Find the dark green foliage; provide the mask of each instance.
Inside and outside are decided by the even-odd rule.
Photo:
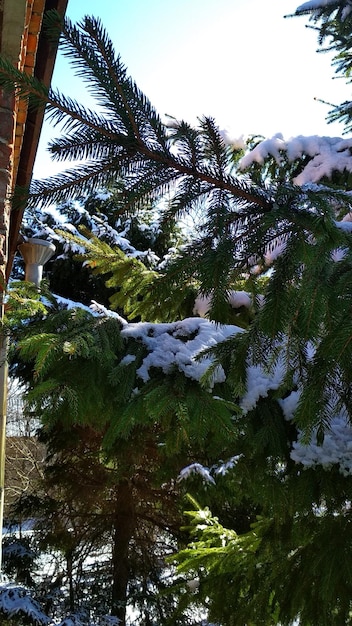
[[[86,159],[81,166],[31,187],[29,205],[43,205],[84,196],[105,187],[114,190],[113,204],[108,210],[111,228],[123,210],[136,223],[139,242],[148,247],[138,228],[138,216],[158,210],[161,236],[158,241],[160,257],[167,254],[181,218],[195,226],[170,258],[155,267],[107,238],[93,233],[88,219],[82,232],[85,237],[81,259],[89,265],[88,277],[105,276],[110,304],[131,320],[170,321],[192,314],[195,296],[209,298],[208,316],[218,324],[233,322],[239,314],[228,305],[233,291],[245,288],[253,302],[241,320],[246,330],[207,351],[214,361],[202,382],[186,377],[180,368],[150,367],[148,380],[138,374],[149,347],[140,337],[125,337],[126,321],[106,314],[95,316],[79,307],[65,311],[54,305],[43,312],[34,297],[34,323],[24,324],[15,316],[14,351],[19,373],[29,381],[28,403],[43,422],[42,436],[48,448],[46,480],[50,498],[40,498],[44,518],[42,540],[73,560],[87,536],[95,547],[101,538],[111,542],[111,610],[123,620],[127,593],[146,614],[149,607],[162,623],[182,623],[185,608],[193,599],[209,609],[211,618],[226,626],[293,624],[298,617],[302,626],[338,626],[351,623],[351,551],[350,520],[352,480],[346,468],[320,463],[306,467],[292,459],[298,437],[320,451],[336,414],[351,420],[351,334],[351,232],[335,222],[352,210],[347,173],[318,185],[295,186],[291,181],[308,161],[307,156],[290,163],[284,154],[280,164],[270,157],[263,166],[252,165],[245,176],[238,168],[239,150],[228,147],[213,119],[201,117],[196,128],[170,118],[166,126],[128,75],[99,20],[87,17],[77,27],[67,21],[62,24],[61,45],[98,104],[94,113],[58,93],[48,92],[1,61],[0,82],[5,89],[16,83],[18,94],[38,105],[46,103],[54,123],[63,123],[65,135],[50,145],[55,159]],[[349,37],[350,14],[341,19],[345,4],[330,3],[312,13],[323,41],[332,36],[332,48],[338,52],[338,70],[350,78]],[[175,480],[185,466],[199,463],[211,478],[205,485],[201,474],[192,474],[187,485],[199,502],[190,513],[192,542],[185,550],[185,530],[180,531],[183,485]],[[182,552],[171,558],[187,581],[199,576],[199,591],[192,594],[182,578],[165,585],[159,560],[179,548]],[[265,383],[247,409],[242,405],[251,373],[258,366]],[[281,402],[293,392],[301,393],[294,419],[286,419]],[[220,366],[225,380],[211,389],[212,376]],[[350,124],[348,104],[334,113]],[[49,30],[57,28],[57,15],[49,14]],[[281,378],[265,385],[280,365]],[[80,235],[66,236],[71,243],[82,244]],[[172,599],[166,607],[161,600],[168,589]],[[178,615],[174,611],[174,597],[180,598]],[[87,524],[77,522],[86,514]]]
[[[141,611],[145,603],[166,620],[176,609],[173,589],[163,597],[169,586],[164,577],[164,557],[186,542],[180,531],[183,487],[174,484],[175,477],[189,461],[202,459],[211,465],[225,449],[223,439],[228,439],[228,452],[231,448],[233,404],[213,397],[210,393],[176,371],[165,377],[156,368],[148,385],[143,385],[136,373],[147,353],[147,347],[132,338],[122,339],[119,318],[95,316],[83,309],[62,310],[53,302],[45,317],[33,321],[24,329],[17,326],[13,331],[16,337],[14,360],[31,364],[34,373],[26,399],[30,412],[41,416],[42,427],[40,438],[47,448],[44,482],[36,486],[36,496],[19,500],[17,512],[23,518],[35,516],[40,520],[37,527],[42,549],[59,551],[63,560],[62,571],[69,593],[61,608],[54,602],[51,613],[68,608],[72,611],[85,606],[84,589],[88,589],[92,613],[110,609],[123,619],[124,611],[114,610],[114,581],[120,580],[126,560],[129,568],[129,604],[135,604]],[[93,574],[83,560],[88,551],[101,549],[110,546],[108,565]],[[98,575],[105,590],[105,605],[92,585]],[[114,562],[114,552],[118,549],[126,532],[125,557]],[[225,397],[230,393],[220,383],[217,390]],[[120,363],[126,355],[136,357],[129,364]],[[187,619],[183,610],[179,619]]]
[[[298,605],[301,623],[308,625],[350,624],[349,605],[342,598],[351,596],[351,579],[348,543],[349,530],[345,519],[327,515],[309,514],[301,521],[295,521],[292,526],[289,520],[267,519],[259,518],[248,533],[240,535],[225,529],[207,510],[190,513],[195,541],[190,548],[180,554],[181,564],[180,571],[187,571],[191,565],[196,576],[205,568],[210,574],[209,582],[200,574],[199,594],[203,597],[209,594],[217,599],[211,607],[212,618],[216,619],[221,615],[222,622],[233,626],[245,623],[264,624],[292,624],[296,618]],[[336,603],[336,596],[341,596],[341,600]],[[201,538],[197,541],[198,528]],[[309,584],[309,593],[304,592]],[[297,540],[305,545],[297,545]]]
[[[194,130],[176,122],[175,137],[168,131],[147,99],[128,76],[119,56],[115,55],[111,41],[98,19],[86,17],[77,27],[67,20],[62,24],[61,47],[71,60],[77,74],[83,78],[88,90],[97,102],[98,113],[86,109],[81,105],[54,91],[48,93],[34,80],[32,88],[29,77],[23,83],[20,73],[4,60],[0,71],[2,87],[12,89],[14,82],[20,98],[30,96],[36,106],[45,106],[54,123],[60,123],[67,134],[51,144],[50,152],[57,159],[85,159],[84,163],[64,173],[32,185],[30,202],[34,206],[40,202],[44,205],[65,200],[95,189],[107,187],[118,179],[123,181],[123,190],[127,206],[133,201],[134,205],[162,197],[165,191],[178,185],[180,189],[170,207],[171,214],[188,209],[203,196],[217,192],[219,177],[221,178],[221,187],[228,198],[257,203],[268,211],[270,202],[260,189],[250,184],[232,177],[228,170],[225,146],[221,142],[214,121],[205,118],[197,131],[198,147],[195,151]],[[57,25],[57,15],[53,12],[47,16],[48,26]],[[181,146],[180,155],[174,150]]]
[[[6,537],[3,543],[4,563],[4,572],[9,579],[14,581],[18,584],[22,584],[29,588],[33,588],[34,584],[33,573],[35,565],[36,554],[32,547],[32,542],[30,537],[22,537],[19,539],[15,534],[12,536],[10,535]]]

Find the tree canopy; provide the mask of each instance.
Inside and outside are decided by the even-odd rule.
[[[347,138],[249,138],[248,143],[232,143],[211,118],[200,118],[197,128],[172,118],[163,121],[129,76],[99,19],[87,17],[75,26],[67,20],[60,24],[60,44],[98,104],[94,112],[16,71],[4,58],[0,63],[0,84],[29,99],[30,106],[45,106],[54,123],[63,124],[63,134],[49,146],[54,159],[82,159],[81,165],[16,193],[14,207],[26,197],[31,214],[27,225],[33,229],[35,209],[65,202],[66,225],[39,225],[85,265],[89,298],[98,276],[107,281],[99,283],[104,303],[74,303],[60,293],[24,297],[15,289],[11,299],[14,370],[28,383],[28,405],[42,419],[42,436],[48,446],[51,495],[57,521],[68,520],[64,533],[53,538],[71,560],[74,520],[88,509],[90,533],[109,533],[113,537],[111,613],[126,622],[126,602],[133,603],[133,583],[141,579],[150,589],[139,623],[149,625],[152,602],[154,623],[197,623],[191,612],[199,605],[208,611],[208,618],[224,626],[300,623],[304,626],[335,626],[352,623],[351,516],[352,462],[351,329],[351,141]],[[350,82],[350,3],[311,1],[297,8],[297,14],[310,13],[321,43],[335,51],[335,69]],[[165,611],[155,598],[163,595],[162,576],[151,581],[141,574],[137,519],[141,520],[150,546],[161,531],[173,542],[163,553],[163,572],[172,569],[171,604]],[[151,223],[157,215],[157,226],[144,251],[133,243],[131,224]],[[330,119],[341,119],[348,134],[351,122],[350,103],[343,103],[332,110]],[[180,530],[184,490],[192,494],[188,528]],[[46,25],[51,36],[58,36],[58,15],[49,11]],[[107,192],[108,206],[96,203],[100,191]],[[70,516],[59,507],[70,502]],[[160,558],[159,547],[147,553]],[[26,303],[33,313],[29,324]],[[74,228],[68,218],[77,215]]]

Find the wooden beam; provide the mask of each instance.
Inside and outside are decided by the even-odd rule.
[[[31,181],[34,163],[38,147],[39,139],[44,117],[44,110],[34,111],[31,110],[27,113],[16,179],[15,184],[22,187],[28,187]],[[47,40],[41,30],[39,37],[35,63],[34,68],[34,75],[46,85],[49,86],[51,82],[57,51]],[[10,219],[8,258],[6,270],[6,278],[8,281],[11,271],[14,257],[17,249],[19,232],[22,222],[24,209],[12,211]],[[52,9],[56,10],[62,15],[64,15],[67,7],[68,0],[46,0],[45,5],[45,11]]]

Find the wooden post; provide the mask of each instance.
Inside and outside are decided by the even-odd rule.
[[[6,282],[6,269],[8,258],[8,247],[10,212],[10,202],[8,198],[12,185],[12,147],[14,143],[15,121],[14,115],[15,107],[13,94],[0,92],[0,326],[0,452],[0,577],[2,581],[2,546],[5,480],[5,452],[6,430],[7,392],[7,379],[8,375],[7,358],[8,340],[7,335],[3,328]]]

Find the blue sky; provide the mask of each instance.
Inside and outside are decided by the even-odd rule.
[[[228,128],[234,136],[256,133],[269,136],[281,131],[286,138],[300,134],[341,135],[343,128],[340,124],[328,125],[324,122],[327,107],[314,101],[314,97],[337,103],[350,97],[342,79],[334,79],[329,55],[316,53],[317,44],[315,31],[306,28],[307,17],[284,19],[285,14],[293,13],[298,3],[293,0],[158,0],[69,0],[67,16],[73,21],[78,21],[86,14],[100,16],[129,72],[149,98],[160,114],[170,114],[194,123],[201,114],[214,116],[221,128]],[[84,102],[84,91],[68,67],[67,60],[58,56],[52,84],[68,95]],[[49,164],[45,149],[48,139],[58,132],[45,122],[34,174],[37,178],[54,172],[56,168]]]

